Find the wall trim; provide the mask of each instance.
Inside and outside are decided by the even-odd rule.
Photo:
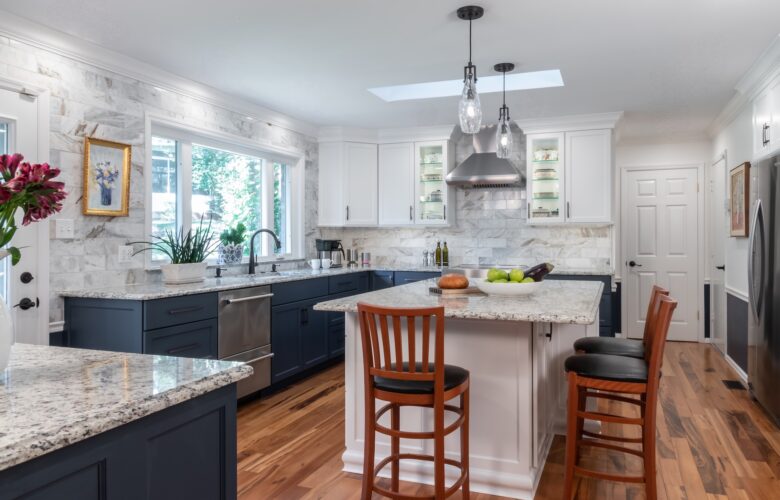
[[[748,377],[744,370],[727,354],[723,354],[724,358],[728,364],[737,374],[743,383],[746,385],[748,384]]]
[[[515,122],[522,130],[524,134],[535,133],[562,132],[580,130],[607,129],[614,129],[623,115],[623,111],[618,112],[600,113],[562,116],[555,117],[515,120]]]
[[[263,122],[312,137],[317,136],[317,126],[224,92],[210,86],[176,75],[165,70],[125,55],[23,18],[6,11],[0,10],[0,34],[24,44],[43,50],[126,77],[150,84],[162,90],[171,92],[239,114],[245,115],[248,119]]]
[[[739,290],[737,290],[727,285],[723,288],[725,288],[726,293],[731,295],[746,302],[749,302],[749,298],[747,294]]]
[[[767,48],[762,52],[746,73],[735,85],[736,94],[732,97],[706,130],[710,137],[715,137],[736,118],[745,105],[754,99],[776,78],[780,77],[780,35],[777,35]]]

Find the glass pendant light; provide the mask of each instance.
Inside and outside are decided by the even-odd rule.
[[[459,119],[461,130],[464,134],[473,134],[479,132],[482,121],[482,113],[480,101],[476,86],[477,81],[476,68],[472,63],[471,59],[472,51],[472,20],[481,18],[484,12],[483,7],[473,6],[466,6],[458,9],[457,14],[460,19],[469,21],[469,59],[468,63],[464,68],[464,85],[463,90],[459,104]]]
[[[503,73],[503,103],[500,109],[498,122],[496,130],[496,136],[497,146],[496,155],[500,158],[509,158],[513,150],[513,138],[510,125],[509,109],[506,105],[505,92],[505,80],[506,72],[514,70],[514,64],[510,63],[499,63],[494,66],[495,71]]]

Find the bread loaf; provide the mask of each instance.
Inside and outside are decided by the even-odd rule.
[[[469,284],[469,280],[464,275],[451,273],[443,275],[438,281],[439,288],[444,289],[463,289],[468,288]]]

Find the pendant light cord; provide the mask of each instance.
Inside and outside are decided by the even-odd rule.
[[[473,20],[469,19],[469,59],[468,66],[472,66],[472,21]]]

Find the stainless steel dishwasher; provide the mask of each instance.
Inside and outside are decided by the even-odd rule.
[[[271,375],[271,359],[273,355],[271,348],[271,297],[270,286],[259,286],[220,292],[218,296],[218,350],[219,358],[226,361],[239,361],[251,365],[255,371],[252,376],[237,382],[237,394],[239,398],[255,392],[270,385]]]

